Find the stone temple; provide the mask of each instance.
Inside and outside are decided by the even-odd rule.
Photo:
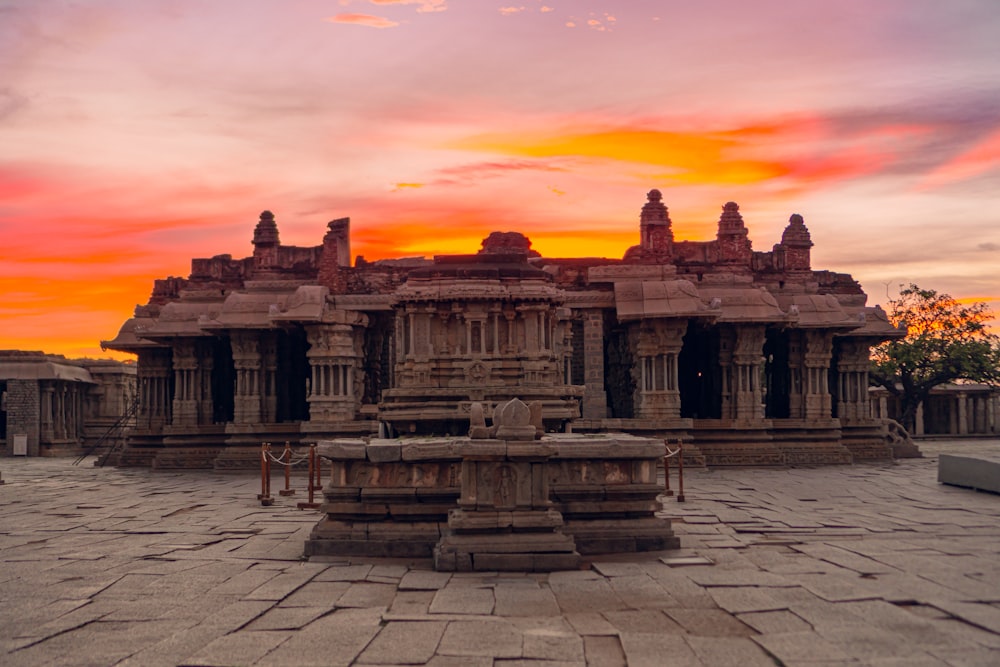
[[[493,232],[475,254],[351,262],[349,218],[331,221],[320,246],[282,246],[274,214],[264,211],[253,232],[253,256],[237,259],[227,254],[193,260],[189,277],[157,279],[151,297],[104,347],[136,354],[140,403],[136,426],[118,457],[118,465],[226,469],[257,466],[261,441],[296,444],[373,435],[455,435],[468,433],[471,406],[478,403],[487,414],[514,397],[539,406],[545,432],[599,433],[611,431],[683,442],[688,462],[712,466],[839,463],[891,457],[899,437],[887,419],[872,417],[868,396],[869,347],[905,333],[892,328],[881,309],[866,307],[866,294],[850,275],[811,268],[811,236],[800,215],[792,215],[779,241],[768,251],[754,251],[737,203],[724,205],[714,240],[677,242],[660,191],[650,190],[639,216],[639,242],[620,258],[542,258],[520,232]]]

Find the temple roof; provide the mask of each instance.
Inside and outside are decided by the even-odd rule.
[[[619,320],[650,318],[661,318],[718,317],[721,311],[706,305],[701,298],[698,290],[691,282],[684,280],[670,281],[619,281],[615,283],[615,303]]]
[[[90,372],[69,360],[42,354],[37,356],[23,353],[15,356],[0,357],[0,380],[56,380],[95,383]]]

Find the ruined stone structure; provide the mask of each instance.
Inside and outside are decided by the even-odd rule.
[[[950,383],[933,388],[927,400],[919,405],[915,417],[914,437],[995,437],[1000,431],[1000,389],[980,383]],[[898,420],[902,412],[901,402],[882,387],[872,387],[869,391],[872,404],[872,413],[877,416]]]
[[[79,454],[99,444],[112,448],[125,436],[125,427],[130,427],[132,423],[120,423],[129,413],[130,404],[136,393],[136,369],[134,365],[110,360],[68,359],[60,355],[47,355],[41,352],[0,350],[0,454],[11,456],[16,454],[49,456],[64,454]]]
[[[139,306],[107,348],[136,353],[141,402],[139,421],[119,464],[164,467],[230,467],[255,465],[260,441],[304,442],[369,435],[382,429],[402,434],[455,435],[467,432],[470,406],[480,402],[488,413],[514,396],[540,404],[545,431],[619,431],[684,441],[689,462],[713,465],[835,463],[891,456],[886,421],[872,416],[868,395],[869,346],[904,333],[891,327],[881,309],[866,307],[866,295],[849,275],[811,268],[811,236],[800,215],[792,215],[780,241],[770,251],[754,251],[737,204],[725,204],[713,241],[677,241],[659,190],[651,190],[639,215],[639,242],[620,259],[539,257],[526,237],[516,232],[490,234],[477,254],[350,263],[349,219],[331,221],[321,246],[282,246],[273,214],[264,211],[253,234],[254,254],[241,260],[225,255],[193,260],[189,277],[158,280],[147,305]]]

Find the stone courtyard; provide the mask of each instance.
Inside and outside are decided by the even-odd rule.
[[[545,574],[434,572],[428,560],[302,559],[303,546],[320,514],[295,507],[302,496],[280,497],[268,508],[258,503],[259,477],[249,473],[153,472],[147,469],[103,469],[62,459],[7,459],[0,470],[0,665],[384,665],[411,664],[513,667],[517,665],[995,665],[1000,663],[1000,496],[937,484],[937,453],[1000,453],[1000,440],[922,442],[926,458],[830,467],[687,469],[684,504],[666,497],[663,514],[673,518],[681,550],[584,559],[578,570]]]

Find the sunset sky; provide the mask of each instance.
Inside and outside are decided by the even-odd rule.
[[[491,229],[523,231],[544,256],[619,256],[638,240],[638,214],[650,187],[662,190],[678,239],[709,240],[725,201],[738,201],[756,250],[770,250],[793,212],[802,214],[814,240],[813,267],[853,273],[877,304],[909,282],[1000,307],[1000,5],[995,0],[673,1],[522,0],[511,4],[477,0],[0,0],[0,346],[92,357],[149,294],[154,277],[189,275],[191,257],[252,254],[251,233],[262,209],[274,210],[283,244],[318,246],[330,219],[351,217],[353,254],[367,259],[475,251]]]

